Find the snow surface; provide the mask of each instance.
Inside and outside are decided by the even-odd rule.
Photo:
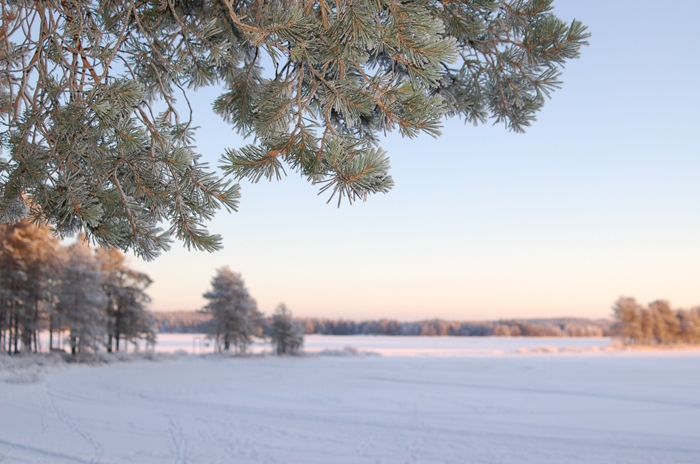
[[[483,353],[464,356],[429,356],[427,340],[433,340],[438,354],[446,347],[439,339],[424,339],[412,352],[421,356],[334,356],[229,358],[213,355],[185,355],[163,362],[146,361],[95,366],[73,364],[42,371],[26,382],[0,382],[0,463],[15,463],[527,463],[700,463],[700,352],[638,352],[610,351],[534,350],[542,340],[520,339],[524,355],[507,342],[499,347],[494,339],[483,339]],[[388,344],[393,337],[371,337],[374,341],[351,337],[360,352],[371,349],[371,344]],[[327,350],[340,351],[341,340],[329,336]],[[411,345],[405,339],[396,342]]]

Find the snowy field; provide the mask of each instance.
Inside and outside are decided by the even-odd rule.
[[[462,339],[382,337],[308,337],[308,349],[329,354],[351,352],[342,348],[350,344],[360,350],[382,352],[383,356],[335,356],[227,358],[215,355],[181,355],[159,363],[146,361],[98,366],[76,365],[45,369],[32,383],[20,384],[0,380],[0,462],[5,463],[424,463],[700,463],[700,353],[696,351],[607,351],[605,339]],[[10,379],[7,372],[0,372],[0,379]]]

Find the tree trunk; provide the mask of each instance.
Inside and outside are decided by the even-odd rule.
[[[13,322],[12,317],[12,313],[8,310],[7,321],[6,338],[7,348],[6,352],[11,354],[12,340],[12,326]]]
[[[5,332],[4,327],[5,316],[4,303],[4,299],[0,298],[0,351],[4,351]]]
[[[38,322],[39,320],[39,302],[38,297],[35,301],[35,305],[34,318],[32,330],[34,339],[34,351],[38,353],[40,348],[39,343],[38,330],[39,326]]]
[[[26,350],[26,351],[30,352],[32,348],[32,332],[28,318],[27,319],[26,314],[23,318],[21,328],[22,351]]]
[[[32,347],[32,332],[26,325],[22,327],[21,333],[22,343],[21,350],[24,351],[31,351]]]
[[[15,314],[14,317],[14,352],[15,354],[19,353],[18,345],[19,337],[19,318],[17,314]]]
[[[116,347],[116,351],[119,351],[119,344],[122,333],[121,329],[122,321],[122,316],[119,310],[117,310],[115,317],[115,329]]]
[[[49,313],[49,351],[50,353],[53,349],[53,314]]]

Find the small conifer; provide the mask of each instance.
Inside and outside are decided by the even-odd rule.
[[[211,283],[212,289],[203,295],[210,302],[204,307],[203,312],[211,314],[213,321],[210,335],[214,338],[218,350],[228,351],[232,346],[238,354],[243,354],[251,343],[254,336],[262,334],[262,316],[258,309],[255,301],[248,292],[240,275],[231,271],[227,266],[218,270]]]
[[[304,332],[302,326],[293,319],[292,314],[282,302],[277,308],[272,318],[272,322],[269,329],[270,337],[276,353],[279,355],[288,354],[293,355],[298,354],[303,345],[304,337]]]

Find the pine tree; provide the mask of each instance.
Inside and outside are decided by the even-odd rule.
[[[51,222],[60,235],[84,231],[95,244],[129,249],[148,259],[167,249],[173,237],[194,248],[212,250],[220,248],[220,237],[209,234],[203,224],[220,208],[236,210],[239,196],[238,179],[278,178],[287,169],[298,173],[339,199],[357,200],[392,188],[388,158],[378,144],[380,134],[396,130],[404,136],[438,135],[442,117],[459,117],[470,123],[483,123],[490,118],[515,131],[525,130],[559,82],[564,62],[577,57],[588,35],[580,21],[564,22],[553,14],[553,0],[258,0],[188,0],[128,2],[122,0],[48,1],[3,1],[0,28],[0,146],[10,157],[0,161],[0,223],[28,216]],[[241,134],[252,136],[256,143],[227,150],[221,163],[230,180],[222,179],[207,166],[193,148],[192,114],[178,114],[177,97],[187,102],[192,90],[213,84],[224,88],[213,109]]]
[[[126,256],[118,250],[111,248],[97,248],[96,257],[100,269],[103,273],[103,282],[102,287],[107,297],[107,305],[105,313],[107,320],[107,337],[106,346],[108,351],[119,351],[121,339],[133,341],[140,339],[153,340],[155,336],[152,326],[152,317],[147,308],[150,298],[144,291],[152,282],[148,275],[132,270],[125,265]]]
[[[304,332],[301,324],[294,321],[292,314],[282,302],[277,307],[272,319],[269,330],[269,335],[276,352],[279,355],[287,354],[292,355],[298,354],[303,345],[304,339]]]
[[[61,326],[67,328],[70,332],[69,336],[71,352],[74,356],[77,352],[90,351],[96,351],[102,343],[106,332],[106,318],[104,312],[107,302],[107,296],[102,288],[103,274],[89,247],[82,243],[76,243],[68,248],[68,257],[63,272],[62,280],[58,290],[58,300],[56,309]]]
[[[233,346],[238,354],[243,354],[252,342],[253,337],[261,334],[262,326],[262,314],[258,311],[256,302],[249,294],[240,275],[231,271],[227,266],[217,270],[217,275],[211,280],[212,290],[202,295],[210,301],[202,310],[212,315],[213,319],[212,331],[210,335],[214,338],[218,349],[227,351]]]
[[[47,310],[50,311],[54,301],[54,290],[58,280],[61,261],[61,250],[57,241],[46,227],[30,223],[26,219],[11,225],[0,225],[0,339],[2,348],[7,341],[7,351],[33,350],[38,351],[40,347],[37,332],[44,321]]]

